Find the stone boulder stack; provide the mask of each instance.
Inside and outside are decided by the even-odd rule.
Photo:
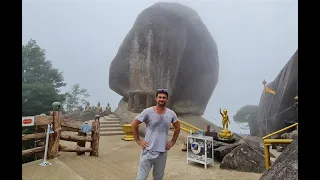
[[[157,89],[168,89],[169,93],[169,101],[168,106],[174,110],[177,114],[184,114],[203,115],[208,102],[218,82],[219,68],[218,53],[215,41],[200,18],[196,11],[186,6],[176,3],[157,3],[152,6],[145,9],[139,14],[133,26],[125,38],[111,64],[109,72],[109,85],[111,89],[123,97],[128,103],[128,110],[137,113],[147,107],[154,105],[154,97]]]

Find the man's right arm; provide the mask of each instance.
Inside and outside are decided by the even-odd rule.
[[[137,144],[139,144],[142,148],[146,148],[148,146],[148,142],[144,141],[145,140],[140,140],[139,135],[138,128],[140,123],[145,122],[147,114],[146,116],[146,110],[143,111],[133,120],[131,124],[132,128],[133,135]]]
[[[136,142],[138,143],[140,141],[138,129],[139,124],[141,124],[141,121],[140,121],[136,119],[134,119],[131,124],[132,128],[133,135],[135,139]]]

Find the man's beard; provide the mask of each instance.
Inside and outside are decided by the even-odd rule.
[[[158,101],[157,105],[160,106],[165,106],[167,104],[165,102],[159,103]]]

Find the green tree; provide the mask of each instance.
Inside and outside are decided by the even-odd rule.
[[[86,98],[87,98],[90,96],[86,89],[82,88],[80,88],[80,84],[78,83],[72,86],[71,90],[67,92],[65,96],[66,97],[65,104],[64,102],[65,109],[67,113],[71,113],[78,109],[79,107],[80,106],[85,105],[87,102]]]
[[[36,41],[31,39],[26,45],[22,45],[22,116],[29,116],[38,115],[52,110],[52,103],[56,101],[63,102],[64,100],[64,94],[61,94],[59,88],[65,86],[64,80],[61,72],[57,69],[53,67],[51,61],[46,60],[46,55],[45,50],[40,48],[36,43]],[[27,149],[34,148],[35,144],[33,140],[28,141],[23,141],[22,146],[22,150]],[[22,127],[22,133],[25,134],[34,133],[37,131],[41,131],[41,129],[36,130],[36,127]],[[33,161],[37,156],[30,156],[22,158],[22,163]]]
[[[31,39],[26,45],[22,45],[22,115],[25,116],[32,115],[36,115],[50,111],[52,108],[52,103],[56,101],[63,102],[64,100],[64,94],[61,94],[59,88],[65,86],[64,79],[62,73],[57,69],[52,67],[52,62],[46,59],[46,55],[45,50],[40,48],[36,43],[36,41]]]
[[[250,122],[256,121],[258,116],[259,106],[255,105],[247,105],[242,107],[241,107],[233,117],[233,119],[234,121],[239,123]]]

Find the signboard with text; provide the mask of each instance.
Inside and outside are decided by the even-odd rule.
[[[213,137],[195,134],[193,134],[187,137],[187,160],[188,162],[191,161],[206,165],[205,166],[205,170],[207,168],[207,164],[211,164],[213,167],[214,162],[213,151]]]
[[[22,127],[33,126],[34,126],[34,116],[31,116],[27,117],[22,117]]]

